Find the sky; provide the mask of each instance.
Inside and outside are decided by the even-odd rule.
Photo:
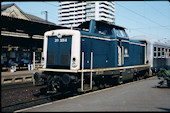
[[[129,36],[130,37],[131,37],[139,35],[143,35],[147,36],[161,40],[170,40],[170,2],[166,1],[115,1],[115,24],[127,28],[126,30]],[[48,11],[48,21],[50,21],[56,24],[58,24],[58,1],[19,1],[15,2],[9,1],[11,2],[1,2],[1,4],[5,4],[14,3],[23,11],[26,13],[28,13],[39,17],[45,19],[45,13],[42,12],[44,11]]]

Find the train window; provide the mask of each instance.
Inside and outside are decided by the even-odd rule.
[[[162,57],[165,57],[165,48],[162,48]]]
[[[119,37],[127,37],[127,36],[124,30],[116,29],[116,35]]]
[[[156,51],[156,47],[154,47],[154,53]]]
[[[158,47],[158,58],[162,57],[161,56],[161,48]]]
[[[159,51],[162,49],[158,48],[158,52]]]
[[[104,35],[108,35],[106,36],[112,35],[112,28],[106,25],[97,25],[98,33]]]
[[[157,56],[157,47],[154,47],[154,58],[158,57]]]
[[[154,58],[158,57],[157,56],[156,51],[154,54]]]
[[[119,30],[117,28],[116,31],[116,35],[120,37],[121,37],[121,34]]]
[[[124,36],[127,37],[129,36],[127,34],[126,31],[122,31],[124,32]]]
[[[104,27],[98,27],[101,29],[98,29],[100,34],[108,35],[112,35],[112,32],[110,28]]]
[[[123,30],[120,30],[121,36],[126,37]]]

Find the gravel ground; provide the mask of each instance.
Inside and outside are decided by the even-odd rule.
[[[28,101],[40,98],[40,97],[35,96],[35,94],[39,94],[40,92],[40,88],[46,87],[44,86],[39,86],[35,87],[37,86],[33,86],[31,87],[21,88],[17,89],[5,90],[1,90],[1,109],[4,105],[5,106],[21,102],[26,101]]]

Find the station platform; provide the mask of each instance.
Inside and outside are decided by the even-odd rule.
[[[9,72],[1,72],[1,85],[13,84],[17,83],[32,82],[33,82],[33,76],[35,72],[37,72],[41,73],[43,71],[35,70],[31,71],[25,70],[23,71]]]
[[[89,111],[87,112],[102,111],[170,111],[170,89],[168,88],[157,88],[157,86],[159,81],[156,76],[146,79],[142,80],[128,83],[101,90],[96,91],[84,94],[53,102],[40,105],[20,110],[14,112],[71,112],[69,111],[74,112]]]
[[[36,72],[42,72],[38,70],[29,71],[27,70],[23,70],[25,71],[21,71],[11,72],[1,72],[1,77],[10,76],[19,76],[24,75],[22,76],[27,75],[28,75],[32,74]]]

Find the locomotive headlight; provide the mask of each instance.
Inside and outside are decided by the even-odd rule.
[[[60,33],[58,33],[57,36],[58,38],[62,38],[62,34]]]
[[[72,66],[73,68],[77,67],[76,62],[76,58],[74,57],[72,61]]]
[[[76,68],[77,66],[75,62],[73,62],[72,65],[73,68]]]

